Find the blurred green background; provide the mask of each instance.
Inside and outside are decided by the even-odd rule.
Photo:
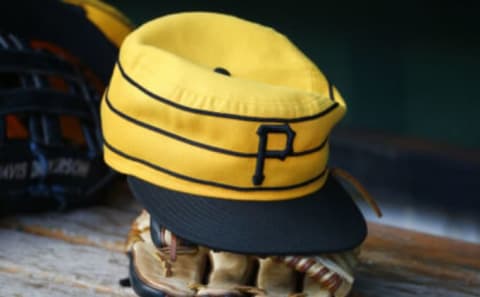
[[[339,89],[347,101],[350,110],[342,124],[345,127],[424,139],[437,143],[472,149],[480,149],[480,101],[478,89],[480,85],[480,36],[478,12],[474,1],[333,1],[290,1],[286,2],[242,1],[188,1],[108,0],[138,24],[168,13],[183,11],[214,11],[228,13],[273,27],[286,35],[300,47],[322,70]]]

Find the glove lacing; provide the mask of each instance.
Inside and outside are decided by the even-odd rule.
[[[340,168],[331,168],[330,171],[332,175],[351,185],[364,201],[366,201],[379,218],[382,217],[382,212],[374,198],[372,196],[358,180],[345,170]]]
[[[161,247],[157,247],[156,254],[163,264],[165,273],[164,277],[169,277],[173,275],[172,268],[172,262],[176,262],[177,255],[186,254],[193,254],[198,252],[198,247],[194,245],[186,244],[186,242],[175,235],[163,227],[161,230],[161,236],[160,238],[162,245]]]

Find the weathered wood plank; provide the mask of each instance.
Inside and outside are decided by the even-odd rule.
[[[94,208],[78,210],[67,213],[47,213],[36,215],[24,215],[16,217],[11,217],[0,221],[0,226],[28,233],[57,239],[76,244],[95,246],[115,251],[122,252],[125,239],[129,229],[130,222],[134,219],[137,214],[130,213],[104,207],[96,207]]]
[[[365,243],[362,258],[371,265],[382,266],[396,266],[404,268],[410,271],[436,277],[447,277],[453,279],[464,280],[468,280],[470,283],[480,285],[480,245],[430,235],[393,227],[374,224],[369,224],[369,236]]]
[[[420,296],[425,297],[479,297],[478,291],[471,291],[463,292],[459,287],[457,283],[446,282],[439,286],[439,280],[418,276],[414,279],[409,280],[403,279],[399,279],[395,277],[388,277],[384,275],[361,274],[357,276],[356,283],[351,297],[416,297]]]
[[[41,277],[36,276],[29,273],[23,274],[17,271],[15,274],[7,273],[0,271],[0,297],[68,297],[93,297],[97,296],[102,297],[110,297],[122,296],[118,294],[86,287],[81,284],[61,283],[52,276],[45,278],[45,276]],[[123,295],[127,297],[131,295]]]
[[[394,296],[398,297],[429,296],[468,296],[475,297],[480,296],[480,246],[475,244],[467,243],[396,228],[374,224],[369,224],[369,236],[366,241],[360,257],[361,263],[357,270],[357,282],[354,289],[360,296],[367,297]]]
[[[121,194],[127,189],[123,188],[113,199],[120,199],[122,203],[113,202],[117,207],[101,206],[64,213],[51,213],[33,216],[21,216],[2,221],[0,225],[40,236],[36,236],[13,231],[3,230],[0,234],[0,267],[11,267],[15,264],[36,276],[46,266],[52,275],[70,275],[79,269],[81,280],[109,293],[118,291],[117,278],[126,276],[128,263],[122,253],[124,240],[131,223],[141,208],[129,195]],[[411,297],[421,295],[426,297],[433,296],[480,296],[480,246],[402,229],[370,223],[369,234],[360,257],[361,263],[357,271],[356,296],[368,297],[387,296]],[[13,256],[4,251],[4,244],[8,241],[10,250],[17,248],[24,251],[14,251]],[[63,265],[50,265],[59,259],[47,255],[53,252],[59,254]],[[94,269],[96,275],[93,279],[83,276],[90,269]],[[32,266],[28,263],[35,257],[36,266]],[[112,264],[116,271],[124,271],[112,275]],[[17,262],[18,256],[24,260]],[[72,284],[72,280],[65,282]]]
[[[124,243],[132,221],[141,212],[141,207],[133,198],[128,190],[125,183],[117,183],[111,190],[103,205],[61,213],[59,212],[49,212],[40,214],[26,215],[21,215],[4,218],[0,220],[0,227],[12,229],[46,237],[53,238],[76,244],[95,246],[119,252],[123,252]]]
[[[3,275],[7,274],[12,278],[22,278],[26,280],[31,279],[36,280],[32,284],[41,283],[45,288],[51,284],[59,290],[64,287],[81,288],[87,292],[100,293],[113,296],[134,296],[133,291],[119,286],[118,280],[127,275],[128,260],[123,254],[91,246],[77,245],[57,240],[10,230],[0,229],[0,271]],[[48,294],[36,296],[50,296]]]

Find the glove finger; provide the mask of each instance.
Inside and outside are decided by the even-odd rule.
[[[309,297],[332,297],[331,293],[328,289],[324,287],[318,282],[312,278],[305,275],[303,293],[307,295]]]
[[[312,278],[308,276],[305,276],[303,293],[304,293],[309,297],[346,297],[350,293],[352,286],[351,284],[345,281],[341,281],[338,285],[335,289],[329,289],[323,284]],[[331,292],[334,291],[334,293]]]
[[[296,291],[297,273],[294,269],[271,257],[259,260],[259,268],[256,282],[258,287],[265,292],[262,294],[258,294],[257,296],[263,295],[271,297],[286,297],[291,295]]]
[[[177,253],[175,261],[170,260],[168,248],[163,250],[156,247],[150,236],[150,218],[143,213],[134,223],[128,240],[129,244],[130,268],[130,277],[133,288],[138,295],[142,297],[162,297],[166,296],[187,297],[195,296],[195,288],[202,280],[205,270],[208,254],[208,250],[201,247],[192,247],[187,250],[183,248],[182,252]],[[149,222],[145,226],[145,220]],[[141,227],[143,229],[134,229]]]
[[[312,257],[312,265],[309,265],[305,270],[304,288],[302,292],[310,296],[316,296],[321,297],[325,296],[344,297],[348,295],[351,289],[354,280],[353,275],[348,271],[352,270],[348,263],[348,261],[345,256],[349,253],[345,253],[343,254],[331,254],[327,256],[322,256]]]
[[[149,232],[150,224],[150,217],[149,213],[144,210],[142,210],[141,214],[134,220],[132,224],[129,232],[127,238],[125,249],[126,252],[130,252],[134,244],[139,241],[146,242],[150,240]]]
[[[248,282],[252,278],[252,274],[254,271],[254,259],[250,256],[225,252],[218,252],[210,251],[211,271],[209,276],[207,285],[199,289],[197,296],[237,296],[242,295]]]

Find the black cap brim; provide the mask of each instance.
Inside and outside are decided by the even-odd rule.
[[[337,252],[353,249],[362,243],[367,233],[366,222],[360,211],[349,195],[333,176],[329,176],[325,184],[319,191],[300,198],[271,202],[256,202],[208,198],[170,190],[156,186],[134,177],[129,176],[128,180],[134,195],[157,222],[178,236],[192,242],[217,250],[227,251],[245,254],[268,255],[307,255]]]

